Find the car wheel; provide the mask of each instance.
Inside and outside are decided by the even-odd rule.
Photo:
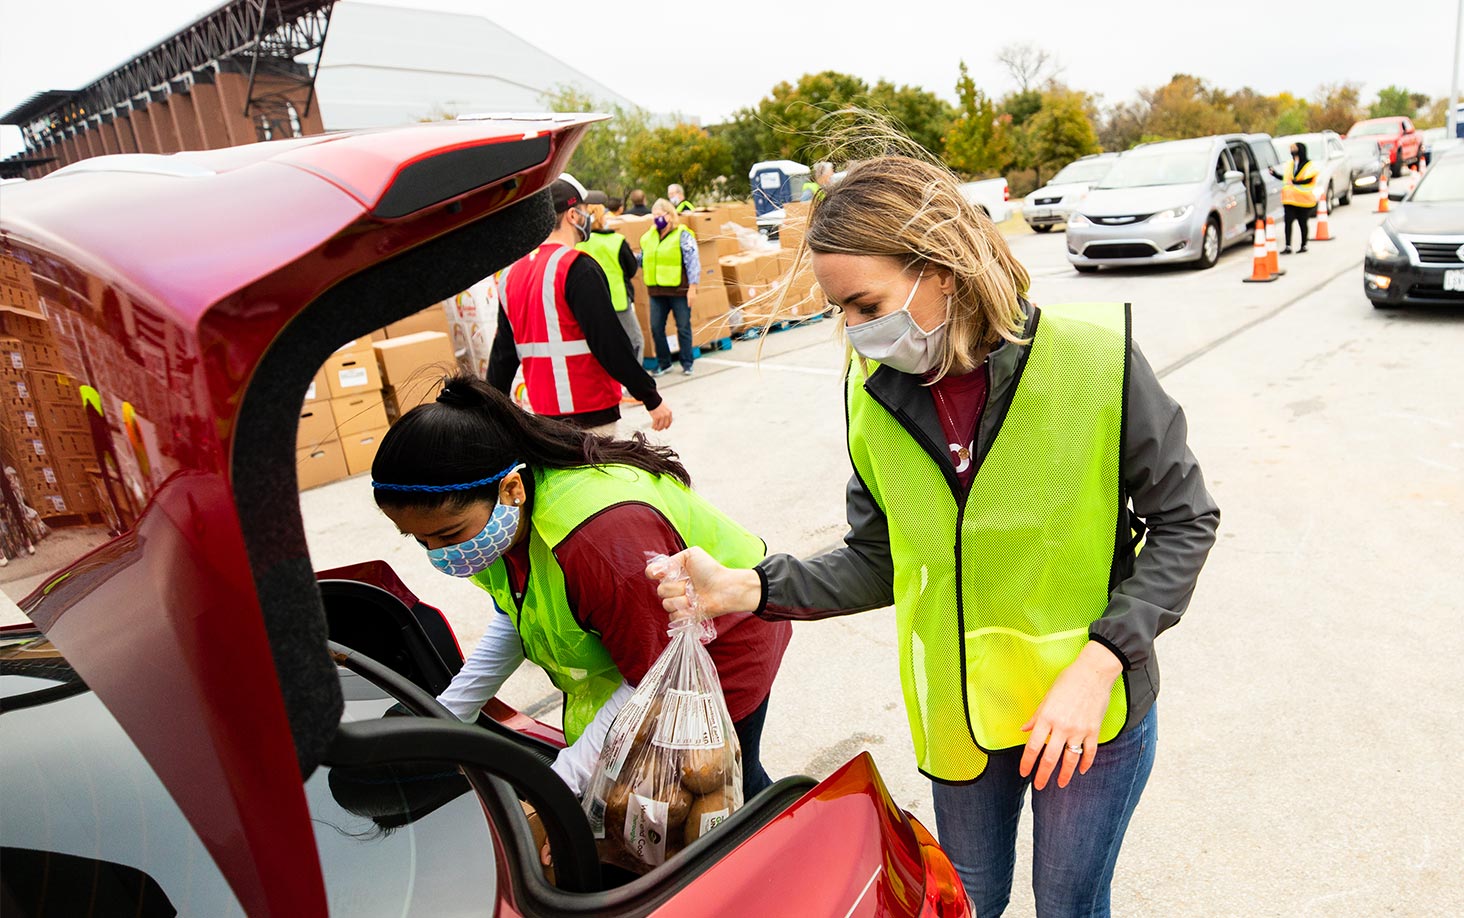
[[[1053,224],[1032,225],[1033,230],[1038,233],[1049,233],[1053,228]]]
[[[1099,266],[1089,265],[1074,265],[1075,270],[1079,273],[1084,274],[1088,274],[1095,273],[1099,270]]]
[[[1340,197],[1340,204],[1346,206],[1351,204],[1354,189],[1353,184],[1350,180],[1346,187],[1346,192]]]
[[[1211,268],[1217,263],[1221,250],[1220,227],[1217,218],[1211,216],[1206,223],[1200,248],[1200,258],[1192,266],[1197,270],[1203,270]]]
[[[1336,210],[1339,205],[1338,200],[1334,185],[1329,182],[1326,191],[1326,197],[1328,204],[1328,208],[1329,212]]]
[[[1403,170],[1403,165],[1401,156],[1398,161],[1390,164],[1389,168],[1391,177],[1395,178],[1400,176]]]

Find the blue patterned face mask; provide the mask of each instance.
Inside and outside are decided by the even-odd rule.
[[[502,556],[513,542],[519,526],[521,516],[520,507],[497,503],[482,531],[470,540],[454,545],[428,550],[428,558],[437,569],[448,575],[463,578],[470,577],[486,569]]]

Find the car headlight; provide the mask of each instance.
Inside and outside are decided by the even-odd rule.
[[[1084,215],[1079,212],[1073,212],[1067,221],[1069,226],[1084,226],[1089,225],[1091,221]]]
[[[1373,258],[1383,260],[1397,258],[1401,253],[1384,227],[1380,226],[1374,229],[1368,240],[1368,252]]]
[[[1186,206],[1174,208],[1154,214],[1149,218],[1149,222],[1154,223],[1173,223],[1186,219],[1194,208],[1191,204]]]

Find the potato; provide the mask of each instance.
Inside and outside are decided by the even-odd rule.
[[[681,761],[681,780],[689,790],[697,794],[707,794],[724,787],[727,782],[727,763],[729,756],[726,746],[707,749],[686,750]]]
[[[733,807],[733,797],[722,788],[714,792],[697,797],[691,804],[685,825],[685,838],[688,845],[704,835],[704,830],[709,831],[729,815]]]
[[[668,825],[678,826],[686,821],[693,799],[693,794],[680,783],[674,783],[668,788],[663,788],[661,793],[656,796],[668,797]]]
[[[629,784],[613,784],[609,790],[606,800],[606,808],[604,817],[606,834],[607,838],[619,839],[623,831],[628,807],[630,788]]]

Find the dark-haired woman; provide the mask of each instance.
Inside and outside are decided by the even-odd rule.
[[[648,556],[698,546],[730,568],[750,568],[765,557],[765,544],[690,489],[689,475],[671,450],[649,444],[639,433],[630,441],[611,440],[522,410],[486,382],[459,376],[446,384],[436,401],[409,411],[385,436],[371,469],[376,503],[404,534],[418,540],[442,573],[468,578],[489,593],[498,609],[479,644],[439,701],[469,723],[525,657],[541,667],[565,695],[564,728],[568,745],[552,767],[578,795],[587,786],[612,719],[668,643],[666,621],[654,584],[643,575]],[[741,745],[746,799],[770,783],[758,757],[770,688],[792,628],[745,614],[717,619],[717,638],[708,644]]]

